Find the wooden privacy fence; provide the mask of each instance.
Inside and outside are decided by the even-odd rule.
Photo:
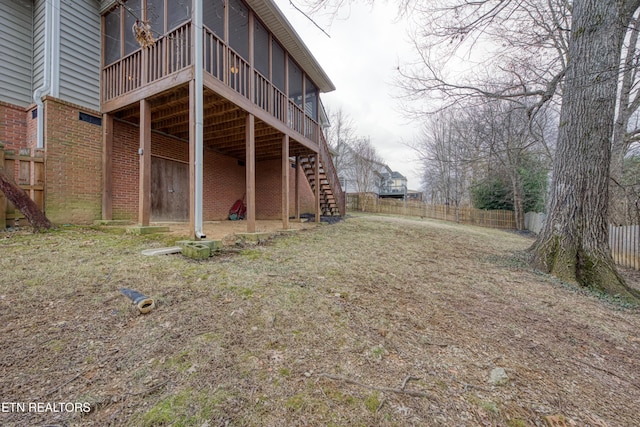
[[[3,165],[5,173],[14,179],[17,184],[34,200],[40,209],[44,209],[44,154],[42,150],[31,149],[27,148],[20,149],[17,154],[12,150],[4,150],[3,144],[0,144],[0,165]],[[9,226],[14,226],[19,219],[24,217],[6,197],[0,191],[0,231]]]
[[[378,199],[374,194],[347,194],[347,211],[354,211],[414,216],[454,222],[503,229],[516,229],[513,211],[495,210],[481,210],[468,207],[456,207],[445,205],[431,205],[416,201],[406,201],[391,199]],[[615,226],[609,225],[609,241],[612,258],[617,265],[640,270],[640,225]],[[527,229],[537,234],[541,229],[545,219],[545,214],[528,212],[525,223]]]
[[[515,218],[513,211],[499,210],[484,210],[467,207],[458,207],[447,205],[432,205],[417,201],[408,201],[393,199],[378,199],[375,195],[369,194],[362,195],[358,194],[349,194],[347,198],[347,209],[353,211],[392,214],[399,215],[416,216],[465,224],[502,229],[516,229]]]

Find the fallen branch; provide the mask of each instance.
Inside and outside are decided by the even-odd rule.
[[[0,165],[0,190],[6,197],[26,218],[37,233],[42,229],[52,229],[53,225],[42,211],[37,205],[26,193],[23,189],[18,186],[15,182],[4,170],[3,165]]]
[[[44,397],[47,397],[55,393],[60,390],[64,387],[77,379],[85,373],[87,371],[83,371],[83,372],[78,373],[73,377],[61,385],[44,395]]]
[[[412,379],[418,379],[414,377],[408,376],[404,381],[401,388],[378,387],[369,385],[344,377],[327,373],[321,373],[317,376],[343,382],[361,387],[378,391],[409,395],[410,396],[427,398],[433,400],[437,400],[435,395],[425,392],[405,389],[407,382]]]
[[[598,367],[586,362],[579,359],[575,359],[575,361],[594,369],[608,374],[617,378],[634,387],[640,390],[640,386],[617,374],[607,369]]]

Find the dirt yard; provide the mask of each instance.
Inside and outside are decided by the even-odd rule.
[[[133,236],[116,227],[66,228],[37,236],[24,232],[0,233],[0,425],[5,426],[399,426],[637,426],[640,419],[640,309],[578,289],[527,267],[525,250],[533,241],[519,234],[432,221],[378,216],[356,216],[334,225],[314,226],[257,246],[236,246],[230,238],[223,252],[202,262],[175,255],[149,257],[139,254],[144,249],[173,245],[177,235]],[[132,288],[154,298],[158,307],[141,316],[119,289]]]

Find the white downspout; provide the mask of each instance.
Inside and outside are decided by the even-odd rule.
[[[52,11],[52,22],[51,45],[52,55],[51,53],[50,89],[49,94],[55,98],[59,98],[59,89],[60,57],[60,0],[51,0],[53,4]]]
[[[51,54],[51,41],[52,19],[52,13],[53,5],[51,1],[45,1],[45,22],[44,37],[43,84],[34,91],[33,98],[37,106],[37,139],[36,148],[44,148],[44,106],[42,98],[50,90],[51,76],[51,62],[50,58]]]
[[[194,211],[195,220],[194,231],[197,239],[207,238],[203,231],[203,102],[203,21],[202,17],[203,11],[203,4],[202,0],[194,0],[194,19],[193,24],[195,28],[194,47],[194,69],[195,91],[195,180],[195,213]]]

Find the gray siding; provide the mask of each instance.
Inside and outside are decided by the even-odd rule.
[[[75,1],[71,2],[62,0],[61,4],[60,27],[60,76],[59,87],[61,99],[96,110],[100,110],[100,104],[101,20],[99,10],[101,1],[95,0]]]
[[[43,84],[44,41],[45,31],[45,24],[46,0],[35,0],[35,11],[33,17],[33,86],[34,90]]]
[[[0,101],[2,101],[21,106],[26,106],[32,103],[32,54],[33,50],[32,41],[32,0],[0,0]]]

